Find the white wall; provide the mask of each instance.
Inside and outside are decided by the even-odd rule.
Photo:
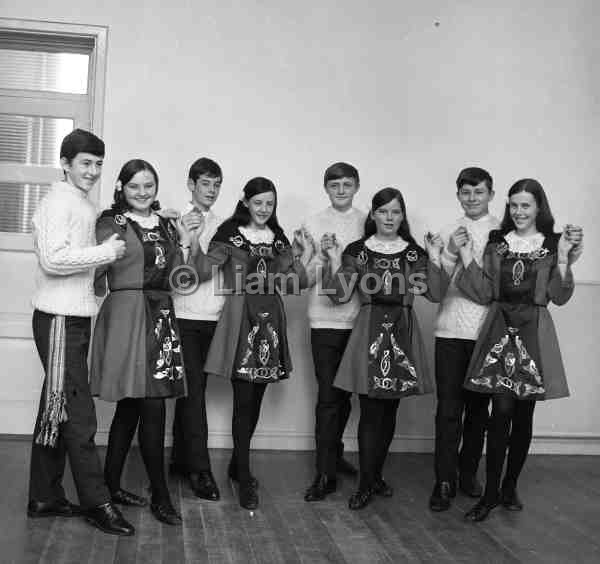
[[[599,240],[597,168],[594,150],[600,140],[597,63],[600,47],[596,26],[600,10],[593,0],[569,2],[555,1],[428,1],[336,2],[332,0],[236,2],[221,0],[99,2],[2,0],[2,16],[109,26],[104,129],[108,150],[100,203],[108,205],[117,171],[124,161],[137,155],[156,164],[161,178],[160,199],[173,207],[184,202],[187,167],[197,156],[210,155],[223,165],[225,180],[217,210],[223,215],[230,213],[245,181],[256,174],[272,177],[280,191],[280,217],[287,230],[297,226],[302,216],[327,205],[321,186],[323,170],[332,162],[345,159],[360,168],[362,186],[357,203],[365,209],[374,190],[391,184],[404,192],[412,225],[419,238],[426,229],[438,229],[459,214],[453,183],[459,169],[474,163],[492,171],[498,194],[492,210],[501,215],[507,189],[518,177],[535,176],[546,188],[559,226],[568,221],[585,225],[587,252],[575,269],[579,283],[573,301],[555,313],[573,397],[538,406],[535,449],[565,452],[600,452],[600,390],[594,379],[600,358],[595,344],[600,292],[600,264],[592,244]],[[0,433],[30,433],[42,374],[29,333],[29,297],[32,281],[10,278],[17,265],[33,270],[33,256],[23,253],[4,253],[0,257],[4,291],[0,297],[0,378]],[[292,380],[269,389],[255,445],[259,447],[312,448],[314,390],[303,297],[288,300],[291,342],[296,371]],[[396,448],[430,449],[433,430],[433,397],[403,400],[398,421]],[[208,390],[211,445],[229,445],[230,391],[227,382],[211,380]],[[99,401],[100,442],[105,441],[112,407]],[[432,305],[419,306],[426,333],[431,336]],[[347,432],[355,435],[356,412]]]

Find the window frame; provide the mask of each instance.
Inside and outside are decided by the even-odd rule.
[[[9,89],[0,89],[1,113],[31,115],[31,107],[39,111],[46,102],[50,110],[47,115],[74,119],[74,127],[84,127],[102,137],[104,110],[108,27],[102,26],[7,18],[0,17],[0,29],[36,35],[56,36],[60,38],[83,37],[90,39],[93,43],[89,56],[88,85],[87,95],[52,92]],[[33,252],[33,240],[30,233],[18,233],[0,232],[0,251],[12,251]],[[28,165],[29,178],[20,181],[35,183],[56,180],[56,170],[60,165],[56,162],[56,168]],[[8,176],[18,178],[18,171],[23,169],[23,165],[8,163],[0,163],[0,178]],[[99,185],[90,192],[90,197],[96,204],[99,200]]]

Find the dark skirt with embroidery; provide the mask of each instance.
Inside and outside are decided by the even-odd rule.
[[[187,394],[179,335],[171,298],[167,292],[152,290],[117,290],[111,292],[104,302],[97,319],[94,331],[90,387],[93,395],[107,401],[116,401],[128,397],[178,397]]]
[[[273,295],[265,294],[256,295],[246,294],[244,301],[237,348],[232,373],[232,379],[239,379],[257,383],[266,383],[275,382],[289,377],[291,369],[291,363],[287,338],[285,313],[281,299],[277,294]]]
[[[403,306],[363,304],[346,348],[334,382],[334,386],[352,392],[379,399],[394,399],[406,396],[430,393],[433,389],[430,377],[426,353],[417,320],[412,307]]]
[[[531,400],[544,399],[546,392],[541,371],[540,347],[538,339],[539,307],[529,304],[499,303],[494,315],[488,322],[485,338],[481,340],[477,356],[472,359],[465,385],[471,391],[493,394],[510,394],[518,399]]]

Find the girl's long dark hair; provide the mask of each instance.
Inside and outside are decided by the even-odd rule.
[[[276,238],[285,238],[284,232],[279,223],[276,212],[277,210],[277,192],[274,183],[269,179],[262,177],[255,177],[248,181],[244,187],[244,199],[247,201],[259,194],[269,192],[273,192],[275,200],[272,214],[266,224],[273,232]],[[232,224],[236,227],[249,225],[251,220],[251,216],[248,208],[244,202],[240,200],[237,204],[233,214],[226,222]]]
[[[371,211],[366,218],[364,228],[364,235],[365,239],[375,234],[377,230],[375,222],[370,215],[380,208],[395,199],[399,201],[403,217],[397,232],[406,242],[413,244],[417,244],[411,234],[406,212],[406,206],[402,195],[400,191],[391,187],[387,187],[380,190],[373,196],[372,201]]]
[[[536,179],[521,179],[512,185],[508,193],[508,199],[505,208],[504,216],[500,228],[501,234],[505,235],[516,228],[514,223],[510,215],[510,206],[509,201],[511,196],[521,192],[529,192],[534,198],[538,207],[538,213],[536,217],[536,229],[546,237],[554,233],[554,227],[555,221],[550,208],[546,194],[541,184]]]
[[[133,159],[126,162],[121,169],[117,179],[121,184],[121,188],[114,191],[112,208],[115,213],[123,213],[130,210],[131,206],[127,203],[124,191],[125,186],[138,172],[145,171],[149,171],[154,177],[156,185],[156,189],[158,192],[159,180],[158,175],[154,167],[147,161],[140,159]],[[155,211],[161,208],[158,199],[151,204],[151,209]]]

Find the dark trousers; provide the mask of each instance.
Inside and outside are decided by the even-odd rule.
[[[323,473],[335,478],[337,460],[343,453],[342,436],[351,411],[351,393],[334,387],[333,383],[350,335],[352,330],[320,329],[311,329],[311,340],[313,360],[318,386],[318,397],[316,407],[316,425],[315,430],[317,458],[316,463],[318,473]]]
[[[193,473],[211,470],[207,441],[208,437],[208,430],[205,395],[207,382],[207,376],[204,371],[204,367],[217,322],[213,321],[178,319],[187,381],[187,397],[177,399],[175,409],[173,425],[173,440],[172,459],[178,466],[186,468],[188,472]]]
[[[489,425],[486,453],[486,486],[484,496],[490,503],[498,500],[501,476],[505,458],[507,458],[506,469],[503,486],[509,489],[515,488],[526,459],[531,441],[532,433],[533,417],[536,401],[519,400],[509,395],[494,395],[492,401],[492,413]],[[508,446],[508,457],[505,456]]]
[[[262,401],[267,384],[252,383],[244,380],[232,380],[233,396],[232,431],[233,442],[232,465],[237,467],[237,473],[240,484],[248,484],[251,478],[249,456],[251,440],[258,422]]]
[[[435,456],[434,460],[436,480],[454,483],[458,472],[466,476],[475,476],[482,453],[485,433],[488,417],[489,396],[465,390],[463,384],[476,341],[462,339],[435,338],[435,366],[437,397]],[[462,434],[462,446],[459,452]]]
[[[87,357],[90,338],[90,318],[84,317],[67,316],[66,320],[65,391],[68,420],[60,425],[59,436],[55,447],[37,445],[35,439],[39,432],[41,419],[44,409],[45,392],[47,381],[44,382],[33,438],[31,454],[29,499],[46,502],[51,502],[65,497],[62,481],[67,455],[80,502],[83,508],[95,507],[109,501],[109,495],[104,484],[101,464],[94,440],[97,429],[97,422],[94,402],[91,396],[88,381]],[[53,315],[36,310],[33,315],[33,333],[35,342],[42,365],[46,367],[48,362],[50,330]]]
[[[377,479],[382,478],[382,471],[394,434],[396,423],[396,416],[400,399],[394,399],[386,400],[370,398],[366,395],[360,394],[360,416],[358,430],[358,435],[360,470],[360,478],[359,489],[364,491],[372,487]]]
[[[170,503],[170,498],[165,477],[164,464],[165,410],[165,398],[125,398],[118,401],[111,425],[104,471],[106,483],[110,492],[114,493],[121,488],[121,476],[128,451],[137,428],[141,454],[150,480],[152,495],[152,501],[159,504]]]

